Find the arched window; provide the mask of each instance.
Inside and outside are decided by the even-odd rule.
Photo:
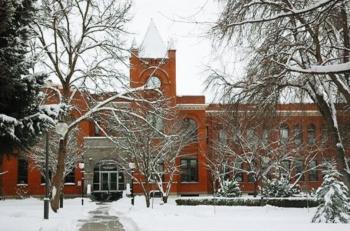
[[[308,127],[307,131],[308,143],[310,145],[314,145],[316,142],[316,131],[315,126],[314,124],[310,124]]]
[[[280,134],[280,143],[282,144],[286,144],[288,143],[289,135],[289,129],[288,125],[284,124],[283,123],[280,127],[279,136]]]
[[[155,76],[151,76],[147,81],[146,86],[146,88],[154,89],[156,88],[160,88],[161,86],[161,82],[159,78]]]
[[[323,127],[321,131],[322,135],[321,133],[321,143],[322,145],[326,145],[328,142],[328,131],[327,127]]]
[[[227,134],[225,130],[224,129],[220,129],[218,135],[218,139],[221,144],[227,144]]]
[[[160,116],[158,116],[154,114],[148,114],[147,119],[148,122],[155,128],[159,131],[163,131],[164,127],[163,118]]]
[[[269,130],[265,128],[264,127],[262,134],[262,141],[263,145],[266,145],[264,146],[268,145],[269,141]]]
[[[294,129],[294,141],[295,145],[301,145],[303,142],[303,135],[302,128],[299,124],[295,126]]]
[[[189,118],[185,118],[183,121],[183,128],[186,134],[189,138],[192,138],[196,140],[198,139],[197,136],[198,129],[197,124],[195,120]]]
[[[232,130],[233,137],[233,141],[236,143],[239,143],[241,136],[241,131],[239,127],[238,126],[234,126]]]
[[[252,128],[248,128],[247,131],[247,142],[250,144],[254,144],[256,141],[256,137],[255,130]]]

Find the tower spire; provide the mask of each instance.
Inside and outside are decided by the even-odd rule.
[[[144,58],[167,58],[167,50],[165,45],[155,24],[153,20],[152,18],[149,24],[145,35],[143,40],[139,49],[139,57]]]

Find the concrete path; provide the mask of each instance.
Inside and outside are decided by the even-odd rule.
[[[90,212],[91,216],[88,220],[80,220],[80,223],[82,223],[82,225],[79,231],[125,231],[123,227],[118,220],[118,217],[109,215],[108,212],[110,209],[111,204],[109,203],[100,203],[97,205],[99,205],[97,209],[93,211]]]

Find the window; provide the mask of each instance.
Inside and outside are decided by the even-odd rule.
[[[46,183],[45,178],[45,169],[43,169],[43,173],[42,174],[44,175],[41,175],[41,182],[42,184]],[[52,173],[50,169],[49,172],[49,182],[52,177]]]
[[[163,131],[164,127],[164,125],[163,120],[161,116],[159,116],[152,114],[148,114],[147,117],[147,121],[155,128],[160,131]]]
[[[183,121],[183,127],[187,136],[193,138],[195,140],[199,139],[197,138],[197,134],[198,130],[196,121],[192,119],[188,118],[185,118]]]
[[[255,131],[253,128],[249,128],[247,131],[247,140],[249,144],[254,144],[256,142],[256,138]]]
[[[235,126],[233,129],[232,134],[233,132],[233,141],[236,143],[238,143],[241,137],[241,132],[239,127]]]
[[[315,130],[316,132],[315,125],[311,124],[308,127],[307,134],[308,140],[308,144],[311,145],[315,145],[316,143],[316,137]]]
[[[302,172],[303,172],[303,161],[301,160],[295,160],[295,173],[296,173],[295,177],[297,180],[300,176],[301,175],[300,181],[304,181],[304,176]]]
[[[227,134],[225,130],[224,129],[220,129],[218,135],[218,139],[221,144],[227,144]]]
[[[155,170],[151,175],[151,181],[158,182],[162,181],[163,182],[165,181],[164,172],[164,163],[159,163],[155,165]]]
[[[289,129],[288,125],[284,124],[282,124],[280,128],[280,132],[279,130],[280,136],[280,143],[282,144],[286,144],[288,143],[289,135]]]
[[[65,177],[65,181],[63,182],[68,183],[75,183],[75,169],[72,169]]]
[[[198,163],[197,159],[181,159],[181,181],[184,182],[197,182],[198,180]]]
[[[27,184],[28,182],[28,161],[25,159],[19,159],[18,161],[17,178],[17,183],[20,184]]]
[[[146,86],[146,88],[154,89],[155,88],[160,88],[161,86],[161,82],[159,78],[155,76],[151,76],[147,81]]]
[[[302,127],[300,125],[296,125],[294,128],[294,141],[295,145],[299,146],[300,145],[303,143],[303,134]]]
[[[256,163],[253,161],[249,164],[248,162],[248,182],[254,182],[256,181],[255,174],[256,172],[254,170],[253,171],[251,167],[254,166],[255,166]]]
[[[263,130],[262,137],[262,141],[263,145],[267,146],[269,142],[269,130],[265,128]]]
[[[322,145],[326,145],[328,142],[328,129],[325,127],[323,127],[321,133],[322,133],[321,136],[321,143]]]
[[[234,171],[235,175],[234,176],[236,181],[239,182],[243,182],[243,173],[242,168],[243,170],[243,165],[241,161],[237,160],[234,163]]]
[[[282,177],[287,178],[289,178],[290,168],[290,164],[291,164],[289,160],[285,160],[281,161],[280,173]]]
[[[312,160],[311,162],[310,160],[310,166],[309,177],[309,181],[318,181],[318,176],[317,172],[318,174],[317,167],[317,162],[316,160]]]

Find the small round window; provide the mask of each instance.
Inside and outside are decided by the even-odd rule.
[[[159,78],[154,76],[153,76],[149,78],[146,84],[146,87],[149,88],[160,88],[161,86],[161,82]]]

